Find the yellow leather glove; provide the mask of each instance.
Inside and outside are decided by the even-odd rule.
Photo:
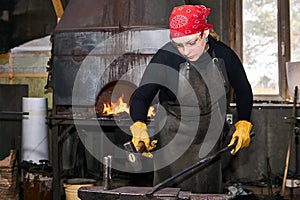
[[[252,128],[252,124],[249,122],[245,120],[239,120],[235,125],[236,130],[235,131],[230,142],[229,146],[235,143],[236,140],[238,140],[236,147],[232,150],[231,149],[231,154],[233,155],[237,153],[238,150],[245,147],[248,147],[250,143],[250,132]]]
[[[147,127],[145,123],[141,122],[137,121],[139,122],[136,122],[132,125],[130,127],[131,132],[133,137],[132,136],[132,141],[134,145],[135,146],[137,151],[139,151],[139,143],[140,141],[144,142],[145,146],[147,150],[148,151],[149,151],[153,150],[156,146],[157,140],[152,140],[154,141],[150,142],[150,139],[148,134]]]

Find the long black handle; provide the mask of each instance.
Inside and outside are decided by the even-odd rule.
[[[8,111],[0,111],[0,115],[29,115],[29,112],[22,112]]]
[[[228,152],[235,148],[237,144],[237,140],[236,139],[235,143],[229,146],[223,148],[213,155],[207,157],[186,168],[178,173],[168,178],[162,182],[154,186],[152,190],[145,195],[152,195],[159,189],[171,181],[188,172],[197,167],[201,165],[209,162],[213,160],[225,152]],[[250,137],[252,137],[256,134],[253,132],[252,132],[250,133]]]

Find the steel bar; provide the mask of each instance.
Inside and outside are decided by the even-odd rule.
[[[0,111],[0,115],[29,115],[29,112],[22,112],[8,111]]]
[[[159,189],[171,181],[188,172],[195,168],[207,163],[215,159],[225,152],[228,152],[235,148],[237,144],[237,141],[235,141],[235,143],[229,146],[227,146],[223,148],[216,153],[203,159],[202,159],[194,164],[186,168],[173,176],[172,176],[160,183],[153,187],[152,191],[146,194],[148,195],[152,195]],[[252,137],[256,134],[253,132],[252,132],[250,133],[250,137]]]
[[[230,151],[235,148],[235,147],[237,143],[234,143],[234,144],[223,148],[220,150],[215,154],[211,156],[209,156],[186,168],[173,176],[172,176],[160,183],[153,187],[152,191],[146,194],[148,195],[152,195],[158,190],[165,185],[171,181],[186,173],[199,166],[209,162],[215,159],[221,155],[221,154],[225,152]]]
[[[289,168],[289,164],[291,149],[292,142],[295,129],[296,121],[297,123],[295,116],[296,118],[296,110],[298,95],[298,86],[295,86],[294,93],[293,105],[292,114],[293,123],[291,123],[291,128],[288,142],[288,146],[286,155],[286,159],[284,173],[283,181],[282,185],[281,196],[284,196],[286,183],[288,168]]]

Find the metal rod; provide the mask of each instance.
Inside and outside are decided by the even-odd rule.
[[[109,190],[111,187],[111,164],[112,156],[108,155],[110,156],[105,156],[103,159],[103,169],[104,167],[103,172],[103,190]]]
[[[58,137],[58,142],[63,142],[63,141],[69,133],[71,130],[75,125],[73,124],[69,125]]]
[[[60,163],[61,165],[60,154],[60,146],[58,140],[59,130],[59,126],[54,126],[52,129],[52,157],[53,175],[53,199],[61,199],[61,193],[60,195],[61,189],[61,168]]]
[[[0,111],[0,116],[1,114],[6,115],[29,115],[29,112],[22,112],[8,111]]]
[[[168,178],[162,182],[153,187],[153,189],[145,195],[152,195],[159,189],[171,181],[188,172],[197,167],[201,165],[209,162],[215,159],[225,152],[228,152],[235,148],[237,144],[237,140],[236,139],[235,143],[229,146],[223,148],[213,155],[207,157],[186,168],[173,176],[172,176]],[[253,132],[252,132],[250,133],[250,137],[252,137],[256,134]]]
[[[287,177],[288,167],[289,169],[289,164],[291,149],[292,142],[295,129],[296,121],[296,110],[298,95],[298,86],[295,86],[294,93],[293,106],[292,113],[292,117],[293,121],[290,128],[291,128],[288,142],[288,146],[286,156],[285,166],[284,173],[283,181],[282,185],[281,196],[283,196],[284,197],[286,181]]]
[[[152,195],[159,189],[163,186],[170,182],[171,181],[188,172],[197,167],[201,165],[209,162],[213,160],[222,154],[223,152],[232,150],[236,145],[236,143],[233,144],[233,145],[226,147],[222,149],[215,154],[211,156],[205,158],[192,165],[187,168],[186,168],[173,176],[172,176],[160,183],[155,186],[154,187],[147,195]]]

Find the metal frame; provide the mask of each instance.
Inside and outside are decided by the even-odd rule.
[[[290,22],[289,15],[290,17],[289,8],[290,0],[277,0],[278,4],[278,63],[279,85],[279,95],[254,95],[254,100],[263,101],[285,101],[289,98],[288,91],[286,72],[286,63],[290,61]],[[234,48],[242,61],[243,59],[242,54],[243,48],[243,21],[242,14],[243,10],[242,9],[243,1],[235,0],[229,0],[234,3],[234,11],[230,11],[235,13],[235,17],[230,21],[231,25],[230,27],[234,27],[234,30],[231,30],[231,32],[235,32],[234,37],[229,39],[234,42]]]

